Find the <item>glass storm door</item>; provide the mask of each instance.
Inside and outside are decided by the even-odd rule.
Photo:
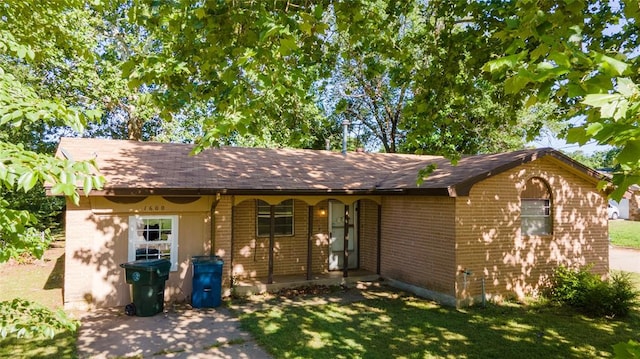
[[[344,269],[344,251],[345,225],[345,205],[340,202],[332,202],[329,202],[329,226],[330,240],[329,263],[329,270],[340,270]],[[358,237],[356,231],[357,228],[355,210],[356,205],[353,204],[348,207],[348,239],[347,244],[349,269],[357,268],[358,260],[357,246],[356,240]]]

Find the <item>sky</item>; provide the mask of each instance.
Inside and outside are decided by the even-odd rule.
[[[550,136],[544,136],[546,137],[541,137],[529,143],[528,145],[536,147],[536,148],[551,147],[558,150],[569,152],[581,151],[587,155],[592,154],[597,151],[606,151],[612,148],[610,146],[606,146],[598,145],[594,142],[587,143],[583,146],[579,146],[578,144],[568,144],[564,139],[560,139]]]

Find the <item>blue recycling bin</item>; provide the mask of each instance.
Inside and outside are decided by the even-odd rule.
[[[193,272],[193,280],[192,285],[193,289],[192,296],[192,306],[195,308],[211,308],[219,306],[221,302],[222,273],[224,261],[218,256],[192,256]]]

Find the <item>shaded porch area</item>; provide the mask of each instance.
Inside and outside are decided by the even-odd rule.
[[[244,296],[268,292],[274,292],[286,288],[292,288],[304,286],[319,285],[333,286],[336,285],[345,285],[349,286],[354,285],[359,282],[367,282],[378,281],[381,276],[373,272],[361,269],[349,270],[348,277],[345,278],[342,271],[335,271],[313,274],[309,280],[305,274],[274,275],[272,283],[269,284],[269,278],[265,277],[254,278],[250,278],[239,280],[234,284],[233,289],[237,295]]]
[[[220,205],[229,205],[231,215],[229,232],[218,231],[216,243],[220,244],[229,240],[229,251],[225,253],[224,246],[218,246],[220,255],[230,255],[224,266],[229,269],[225,274],[233,294],[244,295],[278,291],[282,289],[314,285],[347,285],[361,281],[375,281],[379,279],[380,248],[381,199],[374,196],[264,196],[232,196],[229,202]],[[216,222],[223,223],[230,218],[217,217]],[[217,213],[224,213],[219,205]]]

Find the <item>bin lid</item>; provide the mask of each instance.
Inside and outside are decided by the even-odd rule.
[[[220,256],[202,255],[204,256],[192,256],[192,260],[193,264],[209,264],[220,263],[224,263],[224,262]]]
[[[164,259],[141,259],[143,260],[138,260],[120,264],[120,267],[127,269],[143,270],[150,271],[154,271],[159,269],[167,271],[171,266],[170,260]]]

